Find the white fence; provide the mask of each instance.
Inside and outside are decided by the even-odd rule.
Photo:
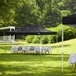
[[[8,36],[0,36],[0,42],[3,43],[15,42],[15,36],[10,36],[12,35]]]

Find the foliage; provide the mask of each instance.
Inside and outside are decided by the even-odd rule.
[[[46,27],[55,26],[59,25],[61,22],[61,17],[73,14],[76,12],[76,0],[0,0],[0,27],[3,26],[11,26],[9,25],[22,26],[28,24],[40,24],[40,26]]]
[[[62,17],[64,16],[71,15],[71,12],[68,10],[63,10],[61,11]]]
[[[30,2],[26,0],[25,0],[23,4],[17,7],[16,11],[16,15],[15,19],[17,23],[17,26],[22,26],[28,24],[38,24],[39,23],[40,13],[38,10],[39,10],[39,7],[37,6],[35,1],[33,2],[28,3]]]
[[[61,13],[57,6],[59,5],[57,3],[59,2],[55,0],[36,0],[37,3],[41,10],[41,22],[40,22],[44,28],[45,27],[56,26],[60,23],[61,23]]]
[[[16,6],[18,6],[18,3],[22,1],[20,0],[0,0],[0,26],[6,26],[11,25],[15,23],[14,19]]]
[[[57,26],[60,22],[61,24],[61,13],[59,9],[58,8],[57,1],[55,0],[56,1],[51,0],[51,2],[47,3],[46,7],[45,5],[46,11],[46,13],[44,15],[44,21],[45,27],[47,24],[47,27],[50,26],[48,27],[53,26]],[[45,12],[45,9],[44,10]]]
[[[52,31],[56,31],[57,32],[57,36],[55,35],[42,35],[41,40],[43,44],[51,43],[55,43],[57,40],[55,39],[59,39],[58,40],[58,42],[62,41],[62,24],[60,24],[60,25],[56,27],[46,28],[47,30]],[[76,29],[72,27],[64,25],[64,40],[68,40],[71,39],[76,38]],[[36,43],[40,43],[38,42],[39,40],[39,36],[34,37],[30,36],[29,39],[31,39],[32,37],[33,41],[31,42]],[[26,36],[27,40],[28,38],[27,37],[29,36]],[[28,39],[27,42],[29,42]]]
[[[40,43],[40,36],[36,36],[36,34],[32,40],[32,43]]]
[[[25,39],[28,43],[32,43],[32,41],[34,37],[33,35],[27,35],[29,36],[25,37]]]
[[[71,39],[76,38],[76,29],[72,27],[64,25],[64,40],[68,40]],[[48,28],[48,30],[52,31],[56,31],[57,33],[57,37],[58,41],[62,41],[62,24],[59,25],[59,26],[52,28]],[[53,42],[57,41],[55,39],[56,37],[55,36],[51,36]]]
[[[62,23],[61,22],[63,16],[71,15],[72,14],[76,13],[76,0],[0,0],[0,27],[5,26],[10,26],[10,25],[12,26],[13,25],[17,27],[19,26],[23,26],[27,24],[38,24],[43,27],[45,28],[48,27],[54,26],[58,26],[57,28],[50,28],[49,29],[53,31],[56,31],[58,32],[58,36],[57,36],[59,41],[61,41],[61,33],[62,35],[61,31],[62,33],[61,29],[62,31],[61,27],[62,29],[61,25],[59,27],[58,25]],[[76,31],[75,29],[67,26],[65,26],[64,29],[64,40],[71,39],[69,38],[74,38],[76,37],[76,33],[73,31]],[[50,43],[56,42],[56,36],[47,36],[47,40],[46,42],[46,38],[45,36],[41,36],[43,37],[42,40],[43,43]],[[29,37],[26,37],[27,42],[39,43],[39,38],[37,37],[32,37],[31,36]],[[30,37],[32,38],[31,39],[30,41]],[[59,30],[57,31],[56,29],[57,29]],[[20,35],[19,38],[21,38]],[[44,41],[45,39],[45,42]]]
[[[44,44],[47,44],[48,42],[48,37],[45,35],[44,34],[41,38],[41,42]]]
[[[69,14],[68,13],[72,14],[76,13],[76,0],[62,0],[58,3],[59,7],[59,8],[62,12],[64,10],[68,16]],[[65,17],[65,12],[64,15]],[[69,12],[66,12],[67,11]],[[62,14],[62,16],[63,16],[63,15]]]

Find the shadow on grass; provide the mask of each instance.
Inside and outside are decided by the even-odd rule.
[[[11,47],[13,46],[2,46],[4,47],[0,46],[0,49],[3,50],[11,50]]]
[[[62,59],[62,55],[60,54],[41,54],[43,55],[37,54],[22,54],[12,53],[14,54],[6,53],[0,53],[0,59],[1,57],[0,61],[7,61],[5,62],[10,61],[44,61],[42,62],[47,61],[52,61],[50,60],[55,61],[61,61]],[[69,57],[69,55],[68,54],[64,54],[64,61],[68,61]]]
[[[74,71],[70,71],[69,72],[68,67],[64,67],[64,73],[62,73],[62,67],[57,66],[59,67],[53,66],[52,65],[54,65],[54,64],[51,63],[51,61],[55,61],[55,63],[55,66],[58,60],[58,62],[61,61],[62,57],[62,55],[61,54],[57,54],[45,55],[34,55],[30,54],[32,55],[28,54],[30,55],[20,54],[12,54],[8,53],[4,54],[5,53],[1,54],[0,52],[0,76],[72,76],[76,75],[75,71],[76,71],[75,69]],[[69,55],[68,54],[64,54],[64,61],[68,61]],[[49,66],[47,65],[46,64],[46,63],[50,63]]]
[[[42,67],[38,66],[40,67],[35,66],[37,67],[27,66],[29,65],[23,66],[10,66],[12,65],[5,66],[1,64],[0,65],[0,70],[1,76],[76,76],[76,75],[75,71],[76,71],[75,69],[73,72],[69,71],[68,72],[68,68],[65,68],[64,69],[64,73],[62,73],[62,68],[60,67],[49,67],[51,66],[48,67],[44,66]],[[67,69],[67,72],[66,70],[66,69]]]
[[[8,74],[9,76],[25,76],[26,75],[26,76],[30,76],[31,75],[31,76],[46,76],[46,75],[49,75],[53,73],[55,76],[56,72],[54,72],[54,70],[50,70],[50,72],[49,73],[47,69],[48,69],[48,67],[39,67],[39,68],[38,67],[29,67],[29,66],[24,66],[24,67],[23,66],[18,66],[18,67],[17,66],[7,66],[6,67],[4,65],[0,65],[0,71],[2,76],[5,76],[7,75],[6,72],[9,71],[9,73]],[[58,68],[57,70],[59,71],[60,70],[59,67],[57,67]],[[49,67],[50,68],[52,69],[52,67]],[[41,69],[43,69],[42,72]],[[44,68],[46,68],[44,69]],[[59,69],[59,70],[58,69]],[[52,72],[53,71],[53,72]],[[12,73],[11,72],[12,72]],[[16,72],[16,73],[15,72]],[[11,73],[11,74],[10,73]],[[54,74],[55,73],[55,74]],[[52,75],[53,76],[53,75]]]

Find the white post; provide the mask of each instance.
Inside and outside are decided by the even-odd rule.
[[[13,35],[13,41],[15,41],[15,35]],[[15,31],[15,26],[14,29]]]
[[[56,34],[56,41],[57,53],[58,55],[58,38]]]
[[[64,25],[62,25],[62,74],[63,72],[63,35],[64,29]]]
[[[11,34],[10,36],[10,43],[11,41]],[[10,27],[10,31],[11,33],[11,29]]]
[[[6,47],[7,49],[6,44],[6,38],[5,41],[5,49],[4,50],[6,55]]]
[[[56,43],[57,55],[58,53],[58,37],[56,34]],[[57,30],[57,34],[58,34],[58,29],[55,30]]]

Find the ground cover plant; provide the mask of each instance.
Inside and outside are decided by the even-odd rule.
[[[65,76],[75,76],[76,74],[76,68],[74,67],[74,63],[71,69],[69,69],[69,65],[68,61],[69,57],[70,57],[69,52],[74,53],[75,53],[76,49],[75,51],[76,47],[75,48],[76,44],[76,39],[70,39],[72,40],[65,41],[64,44],[64,59],[63,64],[64,68],[64,72],[62,74],[62,54],[61,56],[62,50],[61,45],[62,43],[60,42],[56,44],[57,43],[49,44],[42,44],[42,46],[51,46],[52,48],[52,55],[51,52],[48,56],[48,54],[37,55],[39,54],[35,55],[37,54],[31,54],[17,53],[19,54],[15,53],[11,54],[10,52],[11,46],[41,46],[38,44],[33,44],[29,43],[31,44],[25,43],[5,43],[7,44],[3,43],[0,43],[0,76],[62,76],[60,75]]]

